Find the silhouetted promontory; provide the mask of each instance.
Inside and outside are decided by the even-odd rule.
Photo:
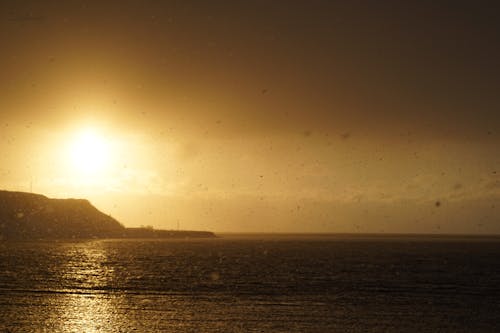
[[[103,213],[93,206],[87,199],[52,199],[43,195],[23,192],[0,191],[0,239],[28,240],[45,239],[74,239],[97,238],[176,238],[199,237],[215,237],[214,233],[206,231],[156,230],[149,227],[143,228],[126,228],[115,219]]]

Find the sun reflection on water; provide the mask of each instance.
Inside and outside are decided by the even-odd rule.
[[[64,303],[60,319],[61,327],[61,332],[89,332],[87,333],[109,331],[113,327],[114,319],[114,312],[112,309],[110,297],[104,295],[94,294],[67,294],[67,302]]]
[[[71,290],[75,289],[79,290],[83,290],[97,291],[109,288],[113,281],[114,269],[109,263],[107,250],[102,242],[86,242],[76,244],[67,250],[67,260],[61,272],[63,281],[67,284],[63,288]]]
[[[65,295],[60,312],[61,332],[97,332],[110,331],[116,319],[116,306],[113,306],[113,298],[118,297],[107,292],[112,286],[114,270],[110,267],[107,250],[103,242],[96,241],[94,242],[84,242],[72,245],[67,251],[68,260],[61,271],[62,281],[66,281],[66,285],[62,286]]]

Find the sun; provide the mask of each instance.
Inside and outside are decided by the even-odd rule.
[[[109,167],[111,150],[109,141],[95,129],[84,129],[77,133],[69,144],[68,147],[68,155],[73,168],[80,173],[91,174],[96,174],[104,171]]]

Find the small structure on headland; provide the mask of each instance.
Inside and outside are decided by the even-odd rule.
[[[126,228],[114,218],[101,212],[86,199],[52,199],[43,195],[23,192],[0,191],[0,239],[9,240],[66,239],[105,238],[184,238],[215,237],[214,233],[206,231],[158,230],[150,228]]]

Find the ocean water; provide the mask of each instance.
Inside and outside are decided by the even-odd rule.
[[[500,239],[462,238],[311,236],[257,236],[227,236],[216,239],[166,240],[101,240],[62,242],[0,242],[0,332],[318,332],[500,332]]]

